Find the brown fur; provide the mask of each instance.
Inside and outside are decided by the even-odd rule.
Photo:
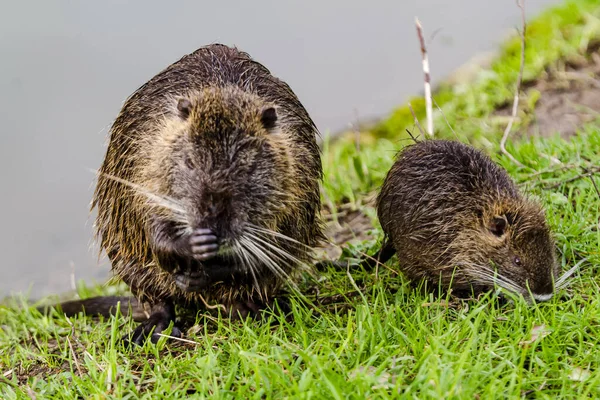
[[[293,278],[302,264],[312,262],[311,247],[316,246],[323,237],[319,216],[320,202],[319,183],[322,178],[321,160],[316,139],[318,131],[308,114],[287,84],[272,76],[268,70],[245,53],[223,45],[209,45],[187,55],[158,74],[129,97],[111,128],[108,149],[100,170],[92,204],[98,211],[95,227],[101,247],[108,255],[115,275],[127,283],[136,297],[151,305],[171,302],[183,305],[222,304],[235,310],[235,304],[270,300],[285,282],[264,263],[256,267],[256,279],[251,276],[245,259],[225,250],[213,263],[196,261],[185,252],[170,254],[157,244],[171,242],[170,236],[188,235],[193,229],[208,227],[219,237],[219,251],[234,246],[238,238],[244,236],[248,223],[290,237],[294,242],[267,235],[273,245],[291,255],[296,262],[284,257],[272,257],[284,273]],[[222,266],[230,271],[201,290],[182,290],[175,282],[175,274],[206,270],[209,275]],[[185,222],[170,209],[150,200],[145,192],[173,199],[185,210]],[[175,232],[169,232],[163,226],[172,222]]]
[[[377,200],[378,217],[388,240],[382,252],[387,252],[387,259],[397,250],[401,268],[408,278],[416,281],[425,280],[436,286],[441,283],[442,287],[460,289],[490,289],[494,280],[480,271],[482,265],[511,280],[519,293],[526,295],[529,288],[536,298],[546,298],[553,292],[553,284],[558,272],[553,242],[542,208],[536,203],[522,196],[504,169],[495,164],[482,152],[461,143],[441,140],[428,140],[404,148],[388,173]]]

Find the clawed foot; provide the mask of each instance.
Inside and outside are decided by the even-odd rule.
[[[160,334],[168,328],[171,322],[175,323],[175,313],[174,306],[169,303],[154,305],[151,316],[139,325],[132,334],[128,334],[122,337],[121,339],[128,348],[132,345],[130,344],[143,345],[149,335],[152,343],[157,343],[161,336]],[[173,325],[170,336],[181,338],[182,334],[179,328]]]

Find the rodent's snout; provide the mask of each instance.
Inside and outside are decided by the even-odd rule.
[[[212,231],[214,235],[222,236],[221,228],[223,227],[225,219],[227,218],[227,204],[224,202],[216,202],[211,199],[212,196],[203,196],[197,199],[194,199],[193,203],[188,210],[188,219],[190,227],[194,230],[201,229],[207,229]]]
[[[553,296],[554,292],[554,284],[552,279],[541,279],[543,280],[534,281],[533,284],[529,283],[531,293],[534,299],[539,302],[550,300]]]

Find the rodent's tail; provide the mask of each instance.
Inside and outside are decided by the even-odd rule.
[[[122,315],[127,316],[131,315],[135,322],[145,321],[148,317],[141,303],[134,296],[100,296],[81,300],[66,301],[55,305],[46,305],[37,307],[37,310],[44,314],[48,314],[52,308],[60,309],[66,316],[71,317],[76,315],[81,312],[91,316],[100,316],[109,317],[116,314],[117,306],[120,302],[120,311]]]
[[[364,257],[359,266],[367,271],[373,270],[376,265],[386,263],[396,252],[393,246],[388,239],[385,239],[379,251],[373,256],[368,256]]]

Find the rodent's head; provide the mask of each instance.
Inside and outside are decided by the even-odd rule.
[[[528,300],[531,300],[530,295],[537,301],[546,301],[552,297],[554,290],[554,283],[558,277],[558,266],[555,253],[554,242],[546,222],[544,213],[540,206],[533,202],[523,199],[512,199],[507,201],[500,201],[491,208],[479,214],[473,230],[468,233],[469,239],[463,242],[461,252],[457,252],[459,262],[469,267],[465,269],[479,282],[491,286],[494,282],[499,286],[522,295]]]
[[[152,136],[144,168],[145,183],[151,191],[167,196],[183,208],[185,228],[190,230],[199,229],[210,229],[216,234],[224,250],[243,234],[245,229],[256,227],[274,230],[284,211],[288,209],[295,191],[293,175],[295,168],[290,136],[280,128],[277,107],[234,86],[209,87],[199,92],[172,99],[172,109],[166,114],[161,131]]]

